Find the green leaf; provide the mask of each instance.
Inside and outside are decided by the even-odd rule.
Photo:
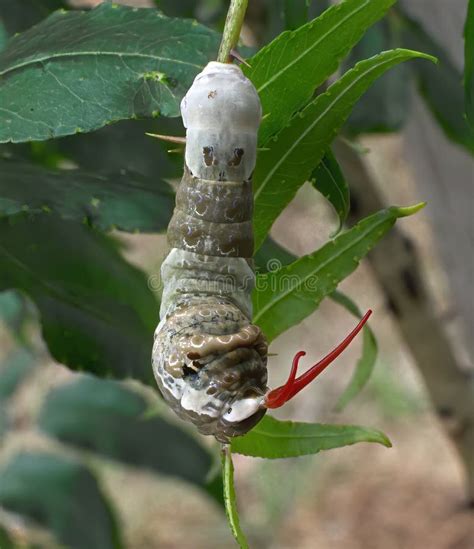
[[[65,219],[85,221],[90,225],[105,231],[116,228],[120,230],[132,232],[159,232],[166,229],[174,208],[174,194],[166,182],[151,179],[136,173],[126,172],[111,174],[98,174],[83,172],[79,170],[49,170],[30,163],[0,160],[0,217],[26,211],[33,213],[51,212]]]
[[[208,483],[207,477],[213,464],[213,456],[197,440],[178,427],[157,416],[152,416],[148,413],[149,405],[142,396],[119,382],[99,379],[87,376],[82,376],[71,383],[53,390],[48,396],[42,408],[38,422],[41,429],[62,442],[80,448],[93,451],[99,454],[126,464],[147,469],[162,474],[175,476],[205,489]]]
[[[125,7],[107,2],[88,12],[57,12],[30,30],[11,39],[0,55],[0,142],[40,140],[94,130],[118,120],[136,117],[178,116],[180,100],[191,84],[194,77],[210,59],[215,58],[219,39],[218,34],[190,20],[168,18],[156,10]]]
[[[53,11],[67,6],[63,0],[20,0],[1,0],[0,5],[0,23],[2,20],[9,35],[21,32],[36,24],[47,16]]]
[[[422,97],[438,122],[447,137],[454,142],[464,147],[470,152],[474,152],[474,133],[469,126],[465,117],[464,100],[464,92],[462,84],[462,75],[455,66],[444,50],[423,28],[420,24],[402,13],[401,15],[404,26],[404,43],[413,48],[428,52],[436,56],[439,61],[439,66],[423,63],[414,63],[412,67],[417,81],[418,87]]]
[[[318,306],[322,299],[332,293],[340,282],[355,270],[360,261],[394,224],[398,218],[414,214],[422,208],[424,204],[405,208],[393,207],[382,210],[364,219],[312,254],[301,257],[297,261],[274,272],[259,275],[253,296],[254,314],[254,323],[261,327],[269,342],[311,314]]]
[[[0,547],[3,549],[15,549],[15,547],[7,531],[5,530],[0,526]]]
[[[353,376],[347,387],[339,399],[335,410],[340,411],[345,408],[349,402],[354,399],[364,387],[372,374],[375,364],[378,350],[375,335],[367,323],[363,329],[363,335],[362,354],[357,363]],[[334,291],[331,295],[331,299],[344,307],[348,310],[355,316],[360,319],[362,316],[361,312],[355,303],[347,296],[338,291]]]
[[[374,81],[391,67],[404,61],[418,57],[434,60],[431,56],[409,50],[400,49],[382,53],[365,61],[359,63],[351,70],[346,73],[323,94],[319,96],[302,111],[292,119],[289,125],[268,143],[268,150],[260,154],[254,175],[255,203],[254,225],[256,249],[260,246],[276,218],[294,197],[298,189],[310,176],[312,171],[319,163],[336,134],[351,112],[353,106]]]
[[[318,166],[312,173],[311,178],[313,185],[331,204],[337,213],[339,220],[339,226],[336,234],[340,231],[347,218],[350,206],[350,193],[349,188],[341,169],[332,151],[328,149]]]
[[[0,472],[0,504],[7,510],[24,516],[52,530],[60,542],[70,549],[120,549],[122,545],[113,513],[100,489],[96,479],[86,467],[74,461],[44,453],[19,453]]]
[[[258,272],[264,273],[270,271],[275,271],[283,266],[293,262],[297,259],[296,256],[291,253],[277,243],[272,238],[268,237],[267,238],[254,257],[255,267]]]
[[[469,0],[468,9],[465,27],[465,60],[464,77],[465,99],[465,107],[468,121],[470,124],[472,129],[474,129],[474,0]]]
[[[183,168],[183,159],[182,155],[168,153],[169,145],[147,136],[145,132],[174,135],[178,135],[184,130],[180,119],[160,118],[156,120],[125,120],[88,134],[80,134],[42,143],[49,146],[54,146],[56,152],[76,163],[80,168],[88,171],[115,172],[125,169],[155,179],[173,179],[181,176]],[[15,149],[21,145],[14,145]]]
[[[0,51],[4,48],[6,43],[8,39],[7,31],[1,19],[0,20]]]
[[[331,425],[281,421],[267,415],[248,434],[232,439],[232,451],[243,455],[270,459],[296,457],[317,453],[323,450],[328,450],[354,444],[360,442],[369,442],[382,444],[387,447],[392,447],[389,439],[380,431],[368,428],[350,425]]]
[[[0,402],[11,397],[19,386],[32,371],[35,365],[35,360],[33,355],[25,348],[18,347],[18,348],[10,353],[0,364]]]
[[[347,0],[327,10],[319,17],[295,31],[290,31],[283,33],[249,60],[250,68],[244,68],[244,72],[253,82],[259,93],[265,116],[260,129],[260,143],[266,143],[269,137],[285,126],[293,114],[301,108],[313,95],[316,88],[325,82],[328,77],[335,72],[340,61],[360,39],[366,29],[382,17],[395,0]]]
[[[222,451],[222,467],[224,483],[224,501],[228,522],[233,535],[238,544],[241,549],[248,549],[249,546],[244,534],[240,526],[240,521],[237,508],[234,485],[234,469],[232,459],[231,449],[229,446],[225,446]]]
[[[21,215],[0,219],[0,290],[16,288],[28,295],[36,305],[40,313],[44,338],[53,357],[58,361],[76,370],[85,370],[100,376],[132,377],[154,385],[149,356],[154,328],[158,318],[158,306],[147,284],[144,274],[123,260],[114,241],[74,222],[66,222],[45,214],[41,216]]]
[[[371,132],[391,132],[400,130],[409,115],[412,86],[412,73],[408,65],[402,64],[380,77],[355,106],[345,126],[345,131],[352,135]],[[351,52],[350,56],[343,62],[346,68],[351,66],[357,62],[372,56],[380,52],[403,46],[402,34],[399,20],[390,11],[388,16],[368,30],[364,36]]]

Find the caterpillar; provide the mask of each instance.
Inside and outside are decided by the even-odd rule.
[[[197,77],[180,105],[186,133],[184,174],[176,195],[176,206],[167,232],[170,251],[160,268],[164,288],[160,312],[161,319],[155,332],[152,359],[154,376],[165,399],[180,417],[195,424],[201,433],[214,436],[219,442],[228,443],[232,437],[243,435],[259,422],[268,409],[281,406],[308,384],[346,348],[368,319],[370,310],[358,325],[336,349],[298,378],[296,376],[299,361],[305,352],[296,353],[287,383],[271,391],[267,386],[268,344],[260,328],[251,322],[252,310],[251,294],[255,284],[253,265],[253,234],[252,225],[253,201],[251,177],[256,163],[258,131],[262,115],[261,104],[256,90],[237,65],[211,61]]]

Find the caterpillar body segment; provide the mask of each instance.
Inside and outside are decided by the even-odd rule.
[[[267,391],[267,344],[259,328],[251,323],[252,309],[251,294],[256,280],[252,266],[253,244],[252,215],[253,202],[251,176],[256,160],[257,134],[261,118],[261,105],[255,88],[237,66],[212,62],[197,77],[181,104],[183,120],[187,130],[184,175],[176,197],[176,206],[168,230],[168,240],[171,250],[161,267],[164,289],[160,314],[161,320],[156,331],[153,352],[153,369],[158,384],[165,398],[178,415],[194,423],[202,433],[213,435],[221,442],[228,442],[231,437],[243,434],[253,427],[265,413],[264,399]]]

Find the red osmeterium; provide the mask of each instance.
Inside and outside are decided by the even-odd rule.
[[[282,386],[269,392],[266,397],[265,402],[265,406],[268,408],[276,408],[282,406],[289,398],[290,392],[292,388],[294,382],[296,378],[297,369],[300,358],[306,355],[306,352],[300,350],[295,356],[292,363],[292,366],[287,382]]]
[[[309,384],[333,362],[349,345],[363,327],[372,313],[369,309],[362,319],[350,334],[332,351],[320,361],[299,377],[295,378],[299,361],[306,353],[301,351],[295,355],[289,377],[286,383],[282,386],[268,392],[265,398],[264,406],[268,408],[276,408],[280,407],[287,402]]]

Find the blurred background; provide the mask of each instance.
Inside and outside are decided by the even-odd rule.
[[[276,415],[281,419],[362,424],[382,429],[391,438],[393,449],[361,444],[295,460],[264,461],[235,455],[236,485],[242,521],[253,548],[374,549],[474,549],[474,318],[474,217],[474,181],[473,142],[459,117],[462,110],[463,30],[468,0],[405,0],[369,32],[347,62],[347,66],[378,51],[400,45],[439,55],[441,64],[425,71],[415,63],[401,66],[382,79],[361,102],[334,148],[352,192],[351,222],[385,205],[429,202],[419,215],[402,220],[341,287],[363,309],[375,309],[371,323],[380,347],[375,371],[365,390],[340,413],[334,413],[334,405],[348,381],[360,353],[360,340],[319,381]],[[194,486],[179,480],[88,455],[87,459],[100,474],[103,489],[115,506],[129,549],[186,548],[206,549],[235,547],[221,509]],[[54,449],[72,453],[35,430],[35,420],[49,391],[76,376],[50,359],[35,321],[28,320],[24,333],[35,349],[35,358],[11,353],[17,343],[6,312],[0,327],[0,371],[29,372],[16,382],[19,386],[6,405],[12,429],[0,439],[0,463],[4,463],[20,449]],[[165,149],[150,140],[143,149],[143,131],[182,131],[181,125],[160,120],[144,124],[118,123],[109,141],[107,127],[90,137],[90,150],[84,150],[91,170],[106,164],[120,167],[121,152],[126,149],[128,161],[139,171],[154,170],[160,162],[167,174],[180,173],[181,155],[166,156]],[[354,321],[342,308],[326,299],[316,313],[275,341],[269,366],[271,386],[284,382],[294,353],[302,349],[315,358],[322,356],[350,330]],[[273,239],[297,255],[309,253],[325,242],[337,227],[337,217],[326,201],[307,183],[274,226]],[[251,0],[242,39],[250,49],[265,44],[285,28],[296,24],[283,17],[284,0]],[[165,235],[121,235],[128,260],[155,276],[166,252]],[[161,0],[156,3],[168,15],[192,17],[221,30],[228,2],[217,0]],[[317,0],[311,4],[309,17],[319,14],[327,3]],[[62,139],[61,151],[75,147],[77,137]],[[87,7],[100,2],[77,0],[70,5]],[[97,143],[107,141],[99,156],[91,153]],[[130,1],[120,3],[148,7],[151,1]],[[150,389],[138,388],[149,399],[155,398]],[[144,154],[154,157],[147,166]],[[22,524],[14,524],[21,536]]]

